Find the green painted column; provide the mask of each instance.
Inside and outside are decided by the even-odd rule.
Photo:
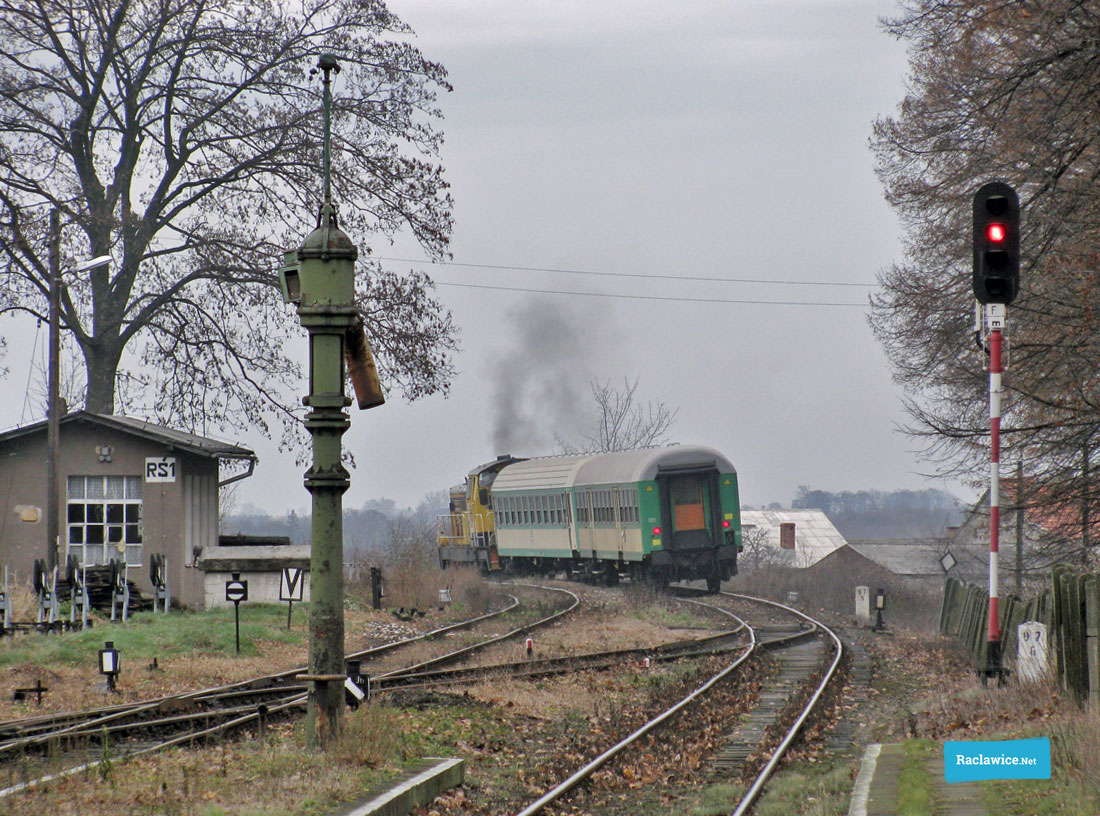
[[[282,272],[284,297],[298,304],[299,319],[309,335],[309,394],[302,400],[308,409],[304,423],[312,438],[312,463],[303,480],[312,498],[311,587],[309,665],[306,677],[310,684],[307,714],[307,730],[310,743],[324,747],[338,737],[343,727],[345,668],[344,658],[342,497],[351,481],[342,463],[342,436],[351,423],[345,410],[352,402],[344,393],[346,337],[355,329],[362,331],[354,303],[354,266],[359,252],[348,236],[340,230],[330,196],[329,167],[330,72],[340,70],[332,55],[321,55],[318,67],[324,74],[324,199],[316,226]]]

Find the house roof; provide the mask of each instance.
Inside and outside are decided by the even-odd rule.
[[[231,443],[181,431],[136,418],[77,411],[61,417],[58,424],[65,426],[84,422],[116,430],[183,450],[197,455],[222,459],[255,459],[255,453],[251,450]],[[0,443],[45,431],[48,423],[45,420],[0,432]]]
[[[809,567],[847,543],[822,510],[741,510],[742,531],[747,534],[754,528],[764,530],[766,534],[765,544],[779,552],[796,567]],[[784,523],[793,523],[795,527],[795,550],[785,550],[780,547],[780,526]]]
[[[897,575],[920,576],[942,576],[944,571],[940,561],[947,549],[944,544],[913,540],[897,540],[895,541],[854,541],[847,543],[850,548],[893,573]]]

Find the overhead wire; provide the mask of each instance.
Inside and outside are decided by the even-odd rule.
[[[712,276],[682,276],[665,274],[609,272],[558,268],[470,263],[447,261],[431,261],[382,256],[375,256],[376,260],[394,263],[409,263],[423,265],[464,267],[508,271],[554,273],[605,277],[706,282],[788,285],[835,286],[874,288],[875,284],[832,281],[787,280]],[[546,289],[494,284],[460,283],[435,280],[436,286],[520,292],[525,293],[608,298],[613,299],[734,304],[842,307],[866,307],[868,303],[778,300],[751,298],[695,297],[593,292],[559,289]]]
[[[540,267],[443,261],[422,260],[381,256],[375,256],[375,260],[394,262],[490,269],[508,271],[542,272],[611,277],[739,283],[826,286],[840,286],[873,288],[878,284],[836,281],[817,281],[727,277],[719,276],[693,276],[662,274],[613,272],[546,267]]]
[[[508,291],[541,294],[596,297],[616,299],[729,304],[741,304],[848,307],[867,307],[867,303],[792,301],[751,299],[739,299],[708,297],[690,297],[590,292],[563,290],[551,290],[495,285],[446,282],[436,280],[434,284],[438,286]]]

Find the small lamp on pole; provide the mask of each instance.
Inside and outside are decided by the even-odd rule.
[[[99,667],[99,672],[105,676],[108,692],[116,692],[116,679],[120,669],[119,650],[115,648],[113,641],[106,641],[103,649],[98,651]]]
[[[883,621],[882,613],[885,606],[885,590],[881,588],[877,588],[875,597],[876,621],[871,631],[884,631],[886,627]]]

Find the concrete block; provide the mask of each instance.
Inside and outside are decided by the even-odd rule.
[[[464,760],[459,758],[427,758],[423,767],[414,770],[409,777],[377,795],[371,796],[365,801],[349,810],[342,812],[341,816],[406,816],[416,807],[430,803],[443,792],[462,783],[464,776]]]
[[[1035,621],[1027,621],[1017,626],[1017,670],[1020,680],[1026,682],[1034,682],[1039,680],[1046,674],[1048,666],[1048,642],[1046,625]]]
[[[857,586],[855,589],[855,616],[859,625],[864,626],[870,626],[872,621],[871,618],[871,599],[869,587],[865,586]]]

